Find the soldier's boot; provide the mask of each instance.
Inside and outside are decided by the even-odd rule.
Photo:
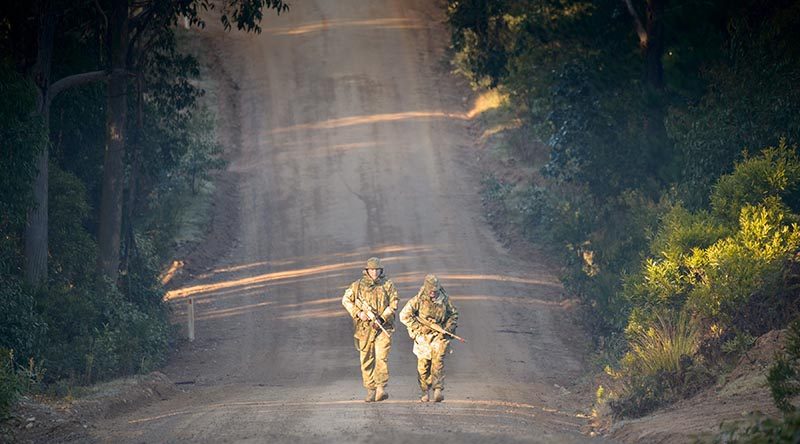
[[[385,391],[384,387],[379,386],[376,390],[375,395],[375,401],[381,401],[385,400],[389,398],[389,394]]]
[[[364,400],[366,402],[374,402],[376,399],[376,390],[374,389],[367,389],[367,394]]]
[[[434,391],[433,398],[434,396],[434,402],[440,402],[444,400],[443,390],[439,388],[435,388]]]
[[[420,402],[429,402],[429,391],[427,390],[425,390],[420,398]]]

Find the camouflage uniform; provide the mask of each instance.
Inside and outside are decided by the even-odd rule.
[[[390,333],[394,331],[394,319],[398,304],[398,296],[397,291],[393,283],[383,275],[383,270],[377,258],[372,258],[368,261],[367,268],[374,268],[382,270],[380,276],[374,280],[370,277],[365,268],[362,278],[352,283],[346,290],[341,302],[354,321],[354,343],[356,348],[360,353],[360,359],[363,384],[368,391],[368,402],[371,392],[374,397],[374,390],[378,389],[379,393],[384,393],[382,388],[387,385],[389,377],[388,366],[388,357],[391,346],[391,338],[369,321],[364,321],[359,318],[359,312],[364,311],[360,305],[365,302],[383,321],[382,326]]]
[[[457,326],[458,312],[449,299],[444,289],[434,275],[427,275],[424,284],[415,297],[409,300],[400,312],[400,320],[407,328],[409,334],[414,341],[414,352],[418,359],[418,381],[423,394],[423,401],[428,401],[428,390],[433,388],[437,402],[443,399],[441,392],[444,388],[445,373],[443,367],[443,362],[450,339],[426,326],[417,319],[419,317],[437,324],[453,334]],[[437,295],[432,299],[429,295],[430,290],[435,290]]]

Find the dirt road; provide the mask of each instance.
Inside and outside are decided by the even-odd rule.
[[[263,35],[227,34],[212,27],[201,33],[208,56],[217,61],[211,73],[221,86],[217,93],[226,142],[231,153],[230,175],[237,180],[235,242],[214,267],[171,293],[170,298],[197,297],[197,341],[181,348],[164,372],[186,392],[99,424],[95,437],[108,442],[172,442],[176,441],[411,442],[436,433],[444,442],[493,441],[580,442],[589,439],[580,434],[589,400],[574,387],[583,370],[578,350],[582,338],[560,302],[562,287],[545,265],[513,258],[494,240],[481,209],[468,130],[470,112],[466,89],[447,73],[443,53],[448,37],[438,3],[427,0],[312,0],[294,2],[289,14],[267,18]],[[390,358],[390,401],[365,405],[350,321],[339,301],[345,287],[358,277],[367,257],[382,257],[389,277],[398,285],[402,305],[417,291],[426,273],[437,273],[461,312],[459,333],[470,343],[456,344],[447,359],[446,402],[439,404],[417,403],[414,356],[405,329],[399,326]]]

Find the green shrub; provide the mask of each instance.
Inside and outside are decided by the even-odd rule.
[[[757,338],[746,332],[741,332],[736,334],[735,334],[730,338],[724,341],[720,347],[721,351],[726,354],[731,355],[738,356],[751,349],[756,342]]]
[[[567,266],[562,280],[567,289],[581,298],[589,309],[586,313],[592,331],[597,335],[610,335],[624,330],[632,305],[621,293],[623,284],[638,268],[660,214],[664,211],[664,204],[654,202],[639,193],[626,192],[602,205],[595,200],[573,198],[567,201],[576,205],[561,204],[561,208],[568,209],[572,214],[563,215],[564,224],[554,230],[557,236],[575,236],[565,242],[566,262]]]
[[[28,209],[33,205],[33,192],[31,184],[37,173],[36,161],[40,152],[48,143],[47,135],[41,118],[34,112],[36,104],[36,92],[34,83],[16,73],[5,57],[0,60],[0,95],[3,99],[0,103],[0,165],[0,237],[7,237],[24,226]],[[0,265],[6,252],[0,247]]]
[[[77,176],[60,168],[52,162],[49,168],[49,205],[48,209],[49,217],[48,234],[50,255],[48,263],[51,287],[90,288],[94,283],[96,260],[96,244],[86,227],[91,213],[86,187]]]
[[[786,351],[777,355],[775,363],[770,367],[767,379],[774,402],[779,409],[786,413],[795,411],[797,407],[790,402],[796,395],[800,394],[800,317],[788,325],[786,339]]]
[[[735,331],[744,333],[757,337],[773,330],[786,328],[796,317],[800,316],[800,301],[796,290],[800,281],[800,257],[796,254],[784,261],[780,267],[766,274],[762,278],[763,283],[754,293],[749,296],[747,303],[734,308],[731,314],[731,323]]]
[[[561,260],[564,286],[579,299],[594,337],[627,331],[631,339],[623,382],[628,386],[620,411],[633,412],[650,408],[667,398],[682,396],[707,380],[709,343],[722,353],[733,354],[747,348],[763,327],[778,326],[800,307],[796,300],[796,254],[800,249],[800,160],[792,144],[800,140],[797,83],[799,68],[796,43],[800,2],[770,5],[678,2],[665,10],[664,88],[648,86],[627,15],[614,2],[529,2],[464,0],[448,2],[448,19],[453,31],[454,66],[474,84],[499,84],[508,93],[510,113],[520,121],[513,146],[519,153],[540,153],[544,144],[551,154],[536,185],[521,190],[493,178],[484,183],[484,200],[492,202],[490,219],[500,210],[507,219],[520,224],[525,235],[547,245]],[[692,353],[674,355],[677,344],[661,343],[646,333],[666,329],[659,317],[682,312],[696,320]],[[740,155],[742,149],[762,147],[777,144],[754,157]],[[683,355],[691,364],[676,365]],[[660,387],[670,393],[660,398]]]
[[[667,312],[656,316],[653,324],[647,327],[629,327],[629,352],[620,360],[621,370],[614,375],[622,387],[617,391],[618,395],[610,400],[609,405],[616,417],[634,417],[641,416],[663,405],[691,395],[712,382],[711,373],[702,363],[698,355],[701,337],[701,330],[697,322],[691,319],[685,312],[678,315]]]
[[[169,329],[166,317],[155,311],[146,311],[124,300],[121,294],[109,287],[105,296],[109,299],[109,311],[107,321],[99,328],[95,328],[92,341],[86,356],[87,373],[90,380],[101,380],[125,374],[149,372],[164,361],[169,340]]]
[[[661,224],[650,245],[651,256],[644,261],[639,272],[626,279],[621,293],[631,306],[627,329],[629,351],[621,361],[619,375],[623,389],[611,405],[617,416],[630,415],[685,395],[708,380],[704,362],[723,354],[738,353],[752,345],[754,337],[770,326],[777,329],[786,315],[775,311],[794,312],[800,308],[791,290],[796,280],[795,254],[800,250],[800,229],[793,214],[782,199],[793,181],[787,171],[800,170],[800,158],[768,148],[760,155],[739,163],[733,173],[720,179],[712,200],[716,206],[712,212],[701,211],[691,212],[676,204],[662,217]],[[773,390],[778,393],[794,393],[796,374],[792,359],[782,358],[772,370]],[[733,210],[739,215],[733,225],[728,220]],[[685,319],[671,319],[669,313],[682,313]],[[690,326],[688,316],[694,319]]]
[[[622,293],[632,306],[631,324],[648,324],[655,310],[664,308],[681,309],[685,306],[722,332],[734,326],[734,320],[748,317],[742,311],[751,308],[751,298],[776,281],[786,263],[800,248],[800,231],[796,222],[797,216],[789,212],[777,191],[770,192],[767,186],[753,186],[754,194],[746,196],[737,190],[747,190],[746,184],[759,181],[753,177],[787,177],[776,171],[800,170],[800,160],[797,156],[776,154],[776,149],[769,148],[761,155],[740,163],[732,174],[721,178],[712,201],[717,204],[715,212],[689,212],[679,205],[673,206],[664,216],[650,246],[651,257],[646,259],[640,271],[627,280]],[[730,225],[726,219],[737,204],[738,223]],[[776,188],[788,182],[781,179],[764,179],[762,183],[775,183]],[[758,332],[742,331],[753,335]],[[779,156],[783,161],[774,161]]]
[[[662,374],[652,375],[631,375],[626,378],[621,394],[609,399],[608,404],[615,418],[634,418],[643,416],[674,399],[673,387],[669,383],[670,377]]]
[[[448,20],[452,27],[452,40],[455,51],[452,63],[456,71],[464,75],[474,85],[491,85],[496,83],[498,79],[505,71],[506,59],[507,55],[503,47],[503,42],[497,37],[508,32],[505,21],[500,17],[506,8],[501,2],[493,2],[477,5],[472,2],[460,2],[448,1]]]
[[[720,224],[709,212],[701,210],[696,212],[690,212],[679,203],[670,207],[668,211],[664,214],[659,223],[659,228],[650,245],[650,254],[654,256],[675,257],[691,252],[695,248],[704,249],[731,234],[731,229]]]
[[[742,208],[738,231],[733,236],[719,241],[704,250],[696,250],[687,258],[686,265],[691,277],[693,288],[689,294],[687,304],[707,319],[717,319],[727,328],[738,310],[749,303],[750,296],[765,284],[765,278],[777,273],[785,261],[800,248],[800,231],[796,223],[788,223],[782,211],[762,206],[747,206]]]
[[[23,284],[21,279],[15,276],[0,274],[0,333],[0,349],[15,350],[17,356],[23,359],[41,356],[42,346],[48,327],[46,320],[37,309],[35,293],[28,287]]]
[[[800,413],[794,411],[780,419],[772,418],[760,413],[754,413],[746,420],[722,424],[720,433],[710,440],[700,441],[715,444],[789,444],[800,442]]]
[[[223,147],[216,141],[214,128],[215,124],[214,118],[208,110],[201,109],[193,114],[189,126],[190,138],[187,151],[181,158],[179,168],[187,181],[192,194],[197,194],[199,185],[202,181],[209,180],[211,172],[223,168],[227,163],[221,156]]]
[[[653,375],[661,373],[678,373],[682,367],[682,361],[687,357],[691,360],[696,354],[701,340],[701,331],[697,324],[691,320],[687,313],[682,313],[671,319],[670,314],[657,315],[654,324],[647,327],[635,329],[631,325],[629,333],[629,342],[630,350],[623,360],[626,370],[645,375]]]
[[[22,390],[22,385],[19,377],[16,372],[14,361],[13,351],[4,348],[0,348],[0,420],[4,419],[8,414],[10,409],[16,401],[18,396]]]
[[[0,148],[0,349],[15,350],[17,357],[27,358],[38,355],[46,328],[46,323],[36,310],[34,290],[23,283],[23,237],[28,211],[34,204],[32,183],[37,173],[36,162],[39,154],[49,141],[41,119],[35,112],[36,89],[34,83],[17,73],[6,58],[0,60]]]
[[[572,254],[574,246],[583,244],[591,232],[596,226],[598,209],[594,200],[581,190],[568,187],[546,187],[531,185],[516,195],[516,204],[513,209],[520,215],[524,232],[530,239],[561,247],[557,250],[562,254]]]
[[[4,419],[20,394],[42,389],[42,383],[44,378],[45,370],[34,358],[30,357],[25,365],[20,365],[17,361],[14,351],[0,347],[0,420]]]
[[[716,184],[710,197],[712,210],[717,218],[730,224],[734,224],[740,221],[742,208],[768,202],[772,205],[785,210],[785,213],[790,214],[784,201],[797,191],[800,184],[800,157],[796,154],[797,147],[789,147],[785,139],[781,139],[778,146],[764,149],[759,156],[750,159],[745,152],[745,159],[735,165],[734,173],[722,176]]]
[[[127,268],[121,276],[119,287],[120,292],[125,295],[126,300],[145,310],[165,310],[167,306],[163,302],[164,289],[159,278],[162,261],[153,239],[136,231],[134,235],[135,248],[126,248],[129,252]]]
[[[130,302],[113,286],[106,284],[99,291],[73,290],[52,291],[42,305],[54,331],[59,331],[59,336],[50,340],[45,351],[48,383],[64,378],[80,384],[93,382],[132,373],[149,371],[162,362],[165,356],[171,333],[165,308],[158,306],[142,307]]]
[[[128,269],[121,277],[121,290],[110,284],[98,285],[95,273],[96,244],[85,227],[90,211],[84,185],[76,176],[52,165],[50,187],[50,280],[48,290],[39,295],[31,310],[47,323],[49,335],[42,341],[40,353],[48,370],[46,375],[49,382],[65,379],[75,383],[88,383],[121,375],[150,370],[163,360],[169,339],[169,331],[166,306],[161,300],[163,291],[158,280],[158,261],[149,240],[140,236],[136,254],[132,254]],[[25,311],[17,309],[12,311],[18,315]],[[33,324],[29,322],[25,325],[29,330]]]
[[[481,183],[482,187],[481,190],[481,194],[484,200],[493,201],[499,201],[504,199],[511,192],[513,185],[498,179],[493,175],[488,175],[483,177]]]
[[[796,410],[796,407],[790,403],[791,398],[800,393],[800,384],[796,360],[791,360],[785,355],[780,355],[776,357],[775,363],[770,367],[767,378],[771,394],[776,405],[779,409],[785,412],[790,412]]]

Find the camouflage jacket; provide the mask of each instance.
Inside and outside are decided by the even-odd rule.
[[[450,301],[443,287],[439,287],[439,293],[435,299],[431,300],[428,296],[423,293],[424,286],[417,294],[406,303],[400,313],[400,321],[406,326],[410,336],[415,339],[418,335],[428,333],[428,328],[418,321],[416,317],[421,317],[437,324],[452,333],[455,333],[458,317],[458,311]]]
[[[391,333],[394,329],[394,319],[398,304],[398,293],[392,281],[382,276],[374,281],[364,272],[362,278],[352,283],[346,290],[342,299],[342,304],[354,321],[354,338],[365,340],[378,334],[369,321],[362,321],[357,314],[363,310],[359,307],[361,303],[367,304],[374,312],[384,320],[384,328]]]

